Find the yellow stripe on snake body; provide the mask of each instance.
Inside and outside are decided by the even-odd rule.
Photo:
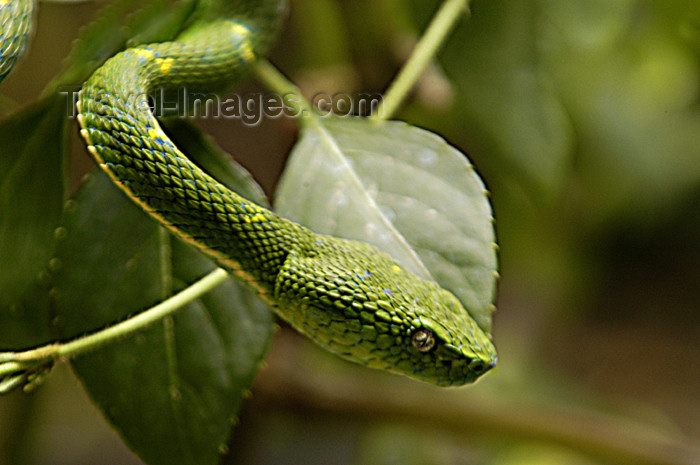
[[[249,282],[284,320],[325,348],[349,360],[440,385],[459,385],[473,381],[495,364],[496,352],[488,336],[480,329],[456,297],[433,282],[422,280],[370,245],[360,242],[317,234],[239,196],[199,169],[168,139],[149,110],[146,95],[159,88],[222,89],[239,79],[256,57],[265,53],[278,22],[278,1],[254,2],[228,2],[226,7],[210,3],[175,41],[130,48],[107,61],[84,85],[78,101],[78,119],[91,154],[122,190],[145,210],[181,238],[194,245],[227,270]]]

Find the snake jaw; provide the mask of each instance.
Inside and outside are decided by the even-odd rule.
[[[455,386],[473,382],[495,364],[495,348],[455,297],[434,283],[422,280],[406,270],[385,254],[364,243],[326,236],[317,236],[306,251],[290,254],[278,278],[275,289],[275,297],[280,303],[278,311],[294,328],[308,336],[324,348],[350,361],[442,386]]]

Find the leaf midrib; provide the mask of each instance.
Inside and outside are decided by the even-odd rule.
[[[359,190],[365,201],[377,214],[385,227],[408,254],[411,257],[415,267],[414,272],[425,279],[434,280],[431,274],[425,266],[417,254],[409,245],[404,237],[393,225],[380,209],[376,201],[368,192],[365,186],[348,161],[335,139],[320,121],[315,117],[310,117],[312,123],[304,126],[302,130],[307,131],[315,130],[321,141],[328,147],[330,155],[337,159],[348,174],[350,182],[354,184]]]

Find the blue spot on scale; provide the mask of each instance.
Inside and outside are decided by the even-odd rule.
[[[317,243],[315,244],[322,246],[323,244],[324,243],[320,240],[318,238],[315,242]]]
[[[364,277],[367,278],[371,276],[371,272],[370,274],[369,270],[365,270],[364,273]]]
[[[384,289],[383,291],[386,295],[393,296],[393,292],[389,289]]]

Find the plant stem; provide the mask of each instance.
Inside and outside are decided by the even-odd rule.
[[[92,351],[144,329],[150,325],[173,313],[188,303],[209,291],[229,278],[229,274],[221,269],[216,269],[201,279],[177,294],[155,306],[133,317],[97,332],[73,340],[65,343],[56,343],[22,352],[0,354],[0,363],[9,369],[13,367],[20,368],[27,362],[51,360],[65,360]],[[3,376],[5,370],[0,370]]]
[[[171,235],[165,227],[159,226],[158,230],[159,258],[159,273],[161,278],[160,287],[160,297],[161,301],[164,301],[172,295],[173,278],[172,273],[172,247],[171,243],[172,239]]]
[[[379,119],[388,119],[392,118],[422,74],[425,70],[457,23],[462,14],[469,15],[469,0],[445,0],[414,49],[411,55],[397,76],[390,85],[383,99],[372,118]]]
[[[167,316],[172,314],[183,306],[230,278],[228,273],[222,269],[216,269],[201,279],[177,294],[155,306],[129,319],[98,332],[63,344],[59,344],[55,354],[60,358],[69,358],[101,347],[116,339],[125,337],[143,329]]]
[[[267,60],[262,59],[256,63],[254,71],[257,78],[268,87],[274,90],[284,98],[284,105],[292,109],[295,113],[289,116],[300,116],[302,120],[302,124],[307,123],[311,120],[314,112],[309,102],[303,96],[299,88],[295,85],[272,64]]]
[[[307,350],[306,344],[299,344],[299,339],[284,331],[275,339],[275,346],[267,358],[268,369],[262,371],[257,379],[253,401],[264,408],[271,408],[278,414],[283,408],[320,415],[327,420],[334,416],[365,421],[369,418],[386,418],[419,425],[421,429],[429,428],[435,433],[441,429],[464,439],[467,444],[476,436],[510,444],[516,441],[527,441],[569,448],[605,463],[645,465],[697,465],[700,461],[700,446],[697,441],[686,437],[674,430],[663,429],[638,418],[622,416],[572,404],[560,404],[553,400],[541,401],[504,391],[481,389],[482,380],[468,395],[462,389],[437,389],[426,384],[408,383],[399,378],[372,373],[362,367],[330,364],[331,360],[318,352]],[[249,405],[250,412],[261,414]]]

